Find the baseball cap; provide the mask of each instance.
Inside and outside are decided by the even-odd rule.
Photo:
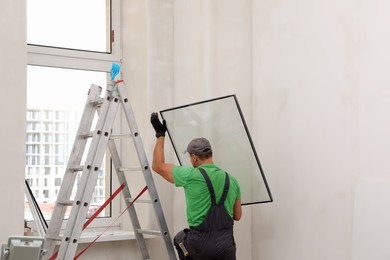
[[[189,152],[187,153],[198,155],[203,155],[210,154],[212,151],[212,149],[209,141],[205,138],[195,138],[189,143],[185,152],[184,153]]]

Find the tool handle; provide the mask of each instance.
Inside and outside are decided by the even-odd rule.
[[[185,257],[189,256],[189,252],[188,251],[185,247],[182,241],[180,244],[179,242],[179,246],[183,252],[183,253]]]

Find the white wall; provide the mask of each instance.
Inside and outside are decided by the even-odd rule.
[[[282,259],[351,259],[351,237],[353,216],[354,190],[359,174],[359,46],[359,25],[355,1],[299,1],[253,1],[253,13],[257,13],[254,19],[253,50],[254,98],[258,102],[253,108],[253,115],[258,110],[258,115],[254,120],[254,133],[262,152],[266,172],[270,178],[270,185],[274,193],[275,203],[263,207],[257,207],[254,211],[254,228],[253,247],[255,259],[277,260]]]
[[[0,151],[1,178],[0,185],[0,206],[2,213],[0,227],[0,243],[6,243],[9,235],[23,235],[24,217],[24,186],[25,142],[26,94],[26,30],[25,26],[26,20],[26,6],[25,1],[4,0],[0,2],[0,34],[3,38],[0,42],[0,89],[1,93],[0,112],[0,143],[2,147]]]
[[[238,246],[238,259],[290,260],[361,260],[364,255],[376,260],[389,259],[388,243],[390,226],[386,221],[390,211],[387,207],[389,173],[388,158],[390,143],[390,126],[388,122],[390,107],[389,69],[390,55],[389,3],[383,0],[309,1],[242,0],[131,1],[123,0],[124,79],[129,87],[131,99],[145,145],[151,155],[154,138],[149,122],[150,112],[226,94],[236,94],[241,105],[275,200],[274,203],[244,207],[244,219],[236,224],[236,238]],[[4,244],[10,234],[22,234],[25,133],[26,58],[25,39],[25,1],[4,0],[0,5],[0,33],[4,36],[0,44],[0,74],[4,96],[1,103],[1,156],[3,179],[0,185],[1,208],[6,210],[0,225],[0,242]],[[172,235],[185,225],[184,201],[182,192],[155,176],[156,182]],[[134,251],[135,243],[114,242],[99,244],[86,255],[98,259],[116,259],[139,258],[139,254]],[[164,248],[155,241],[151,241],[154,257]],[[376,239],[381,243],[372,243]]]
[[[362,177],[387,179],[388,125],[386,118],[389,110],[388,93],[389,30],[387,26],[388,3],[381,1],[302,1],[195,1],[163,1],[169,5],[173,2],[173,82],[160,80],[170,76],[172,72],[168,69],[153,72],[146,77],[151,81],[149,97],[151,109],[160,109],[233,93],[237,94],[243,109],[275,199],[274,203],[245,207],[244,222],[237,225],[237,240],[240,259],[264,259],[268,260],[293,259],[352,259],[357,248],[367,253],[373,249],[357,238],[366,236],[364,223],[359,223],[364,216],[356,215],[365,210],[354,210],[355,202],[358,208],[374,197],[371,193],[357,191],[355,200],[356,186]],[[149,51],[160,51],[159,56],[147,58],[153,67],[171,62],[169,57],[160,58],[167,54],[165,48],[157,48],[171,42],[172,33],[165,34],[170,22],[169,12],[164,19],[154,13],[149,13],[160,25],[147,27],[151,37],[156,36]],[[181,192],[174,191],[175,211],[183,208],[184,202],[180,200]],[[174,230],[184,225],[183,216],[175,214]],[[388,251],[386,247],[376,246],[378,260],[382,252]],[[378,228],[385,227],[388,223],[379,223]],[[251,240],[250,254],[246,251]],[[378,238],[387,240],[388,235]],[[368,200],[361,203],[360,198]],[[150,6],[156,1],[149,1]]]
[[[373,1],[364,1],[360,3],[360,35],[359,39],[361,47],[359,64],[360,80],[360,111],[359,115],[360,121],[359,127],[360,139],[360,178],[357,184],[354,214],[352,260],[373,259],[390,259],[389,245],[390,241],[390,211],[389,207],[390,189],[390,167],[388,157],[390,150],[390,126],[389,122],[390,114],[390,81],[389,77],[390,73],[390,29],[385,25],[389,22],[388,14],[390,10],[390,5],[388,1],[377,0]]]

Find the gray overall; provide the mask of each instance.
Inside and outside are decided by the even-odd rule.
[[[224,190],[219,203],[217,205],[216,200],[215,193],[210,180],[204,169],[200,168],[199,169],[207,184],[210,193],[211,201],[211,207],[202,224],[196,227],[190,227],[190,229],[185,229],[177,234],[174,239],[175,248],[177,248],[180,259],[195,260],[236,260],[236,248],[233,235],[233,227],[234,221],[227,211],[224,206],[224,202],[226,199],[230,184],[230,180],[227,173],[226,174]],[[189,253],[189,256],[184,256],[182,248],[178,245],[182,242]]]

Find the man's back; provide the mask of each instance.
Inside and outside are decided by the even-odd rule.
[[[173,170],[174,184],[178,187],[183,187],[186,195],[187,215],[189,226],[197,226],[202,223],[211,205],[210,194],[206,182],[198,168],[175,166]],[[220,201],[225,183],[225,172],[214,164],[204,164],[198,167],[205,170],[210,179],[215,192],[216,200],[217,204]],[[233,217],[233,209],[235,201],[241,197],[240,190],[237,180],[233,176],[229,175],[230,183],[229,191],[224,204],[226,209],[231,217]]]

